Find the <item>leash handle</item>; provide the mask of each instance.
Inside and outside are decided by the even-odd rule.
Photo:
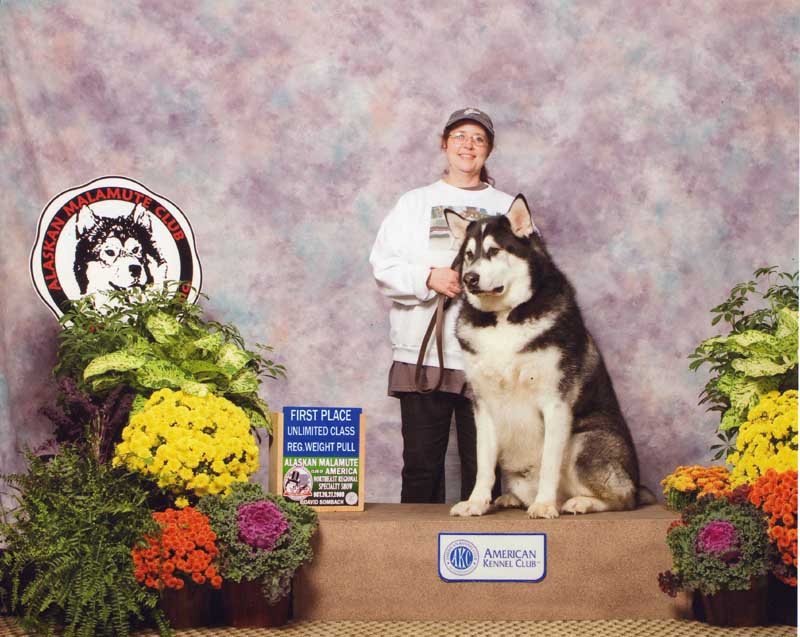
[[[442,293],[438,293],[436,310],[430,321],[422,342],[415,368],[415,388],[419,393],[428,394],[436,391],[440,388],[444,374],[443,351],[444,313],[452,300]],[[434,331],[438,358],[438,373],[435,384],[427,390],[423,385],[422,380],[423,365],[429,342]],[[459,279],[462,258],[460,251],[451,264],[451,268],[459,273]]]
[[[442,383],[444,367],[443,360],[443,335],[444,311],[447,298],[444,294],[438,294],[436,310],[429,324],[420,347],[420,352],[417,361],[415,371],[415,387],[418,392],[424,394],[428,394],[438,390]],[[435,383],[431,388],[427,389],[423,386],[422,380],[423,364],[431,336],[434,332],[434,330],[439,364],[438,371],[438,375]]]

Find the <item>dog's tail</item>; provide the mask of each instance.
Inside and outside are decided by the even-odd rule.
[[[639,506],[653,504],[657,502],[656,496],[646,487],[640,485],[637,491],[637,503]]]

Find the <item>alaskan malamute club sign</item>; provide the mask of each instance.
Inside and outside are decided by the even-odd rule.
[[[199,291],[201,280],[201,271],[191,227],[186,217],[176,205],[137,182],[123,177],[103,177],[85,185],[62,192],[48,203],[40,217],[36,241],[31,256],[31,273],[34,285],[42,299],[58,317],[62,316],[65,302],[93,293],[142,287],[171,280],[188,282],[180,290],[193,301],[192,287]]]

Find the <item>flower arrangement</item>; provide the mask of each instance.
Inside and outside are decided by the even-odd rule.
[[[798,493],[797,489],[798,473],[795,469],[779,473],[769,468],[752,486],[750,493],[750,502],[769,515],[768,532],[770,540],[777,548],[777,558],[772,570],[777,578],[792,586],[797,586],[797,537]]]
[[[662,481],[667,506],[682,511],[682,517],[668,526],[667,543],[672,553],[673,568],[657,576],[663,591],[674,596],[679,589],[711,596],[722,590],[750,590],[762,596],[766,588],[765,574],[771,570],[783,582],[797,586],[797,450],[798,294],[797,285],[798,273],[778,272],[776,266],[755,270],[754,279],[734,286],[727,300],[712,309],[712,326],[724,320],[730,327],[729,334],[704,340],[690,356],[692,371],[708,363],[711,377],[700,396],[700,403],[721,414],[717,435],[718,443],[710,447],[716,461],[723,457],[731,467],[680,467]],[[761,308],[749,297],[755,293],[762,297]],[[713,605],[704,599],[707,614]]]
[[[698,591],[705,594],[712,594],[722,589],[733,590],[749,590],[753,578],[767,573],[768,542],[766,528],[767,522],[763,513],[748,500],[749,487],[744,486],[725,496],[715,497],[711,495],[705,496],[683,510],[681,521],[671,525],[667,533],[667,543],[672,552],[673,566],[671,570],[658,575],[659,583],[663,591],[674,597],[679,590]]]
[[[156,481],[161,488],[177,493],[190,492],[199,497],[209,494],[226,493],[234,482],[245,482],[258,468],[258,448],[250,429],[248,418],[241,409],[226,399],[212,395],[200,397],[169,389],[161,389],[149,398],[141,411],[133,415],[122,433],[122,442],[117,445],[113,465],[123,464]],[[189,504],[184,497],[179,504]]]
[[[770,469],[780,472],[796,468],[798,461],[798,391],[790,390],[782,393],[770,392],[762,397],[758,404],[749,411],[747,420],[740,428],[736,443],[736,451],[728,456],[727,461],[734,466],[731,477],[732,486],[737,486],[746,482],[751,483]]]
[[[217,541],[206,517],[189,506],[190,501],[207,494],[224,493],[257,470],[259,429],[271,430],[269,408],[257,393],[264,379],[284,376],[284,367],[246,348],[237,327],[203,319],[202,309],[177,292],[181,283],[169,282],[159,289],[103,291],[108,301],[99,308],[90,295],[70,304],[62,319],[55,376],[58,382],[56,405],[41,410],[56,424],[55,438],[29,456],[29,473],[2,477],[18,490],[18,508],[0,522],[0,572],[9,590],[0,590],[6,609],[18,613],[24,626],[43,634],[127,636],[143,621],[154,621],[161,635],[172,635],[158,592],[206,583],[220,588]],[[154,488],[153,479],[161,489],[169,489],[183,510],[152,514],[165,494]],[[285,544],[290,532],[274,528],[276,550]],[[272,351],[266,346],[256,345],[262,353]]]
[[[209,582],[213,588],[221,588],[222,578],[218,573],[214,563],[219,552],[216,543],[216,536],[212,530],[207,516],[190,506],[181,510],[167,509],[162,512],[155,512],[151,515],[160,527],[160,534],[147,536],[145,545],[134,547],[131,552],[134,564],[134,575],[136,580],[148,587],[160,590],[170,588],[179,590],[185,587],[186,578],[199,586]]]
[[[680,511],[699,498],[708,495],[718,496],[727,493],[730,489],[730,473],[725,466],[713,466],[709,467],[697,466],[678,466],[674,472],[662,480],[663,492],[667,506],[673,510]]]
[[[259,484],[235,483],[227,495],[210,495],[199,500],[198,509],[208,515],[212,528],[217,535],[220,552],[220,571],[224,579],[236,582],[261,580],[263,594],[269,604],[275,604],[288,593],[293,575],[302,564],[312,558],[311,538],[317,527],[317,514],[310,507],[265,492]]]

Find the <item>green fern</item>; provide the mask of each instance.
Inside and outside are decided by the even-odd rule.
[[[0,563],[4,580],[10,582],[9,603],[11,611],[19,615],[24,626],[40,635],[53,635],[57,630],[66,637],[128,637],[133,626],[146,621],[154,621],[163,636],[172,634],[157,606],[158,594],[136,582],[130,549],[156,528],[147,501],[149,492],[136,475],[99,463],[92,454],[82,455],[79,449],[68,446],[49,463],[28,453],[29,469],[28,474],[12,475],[4,479],[19,491],[13,522],[0,522],[0,535],[7,546]]]

